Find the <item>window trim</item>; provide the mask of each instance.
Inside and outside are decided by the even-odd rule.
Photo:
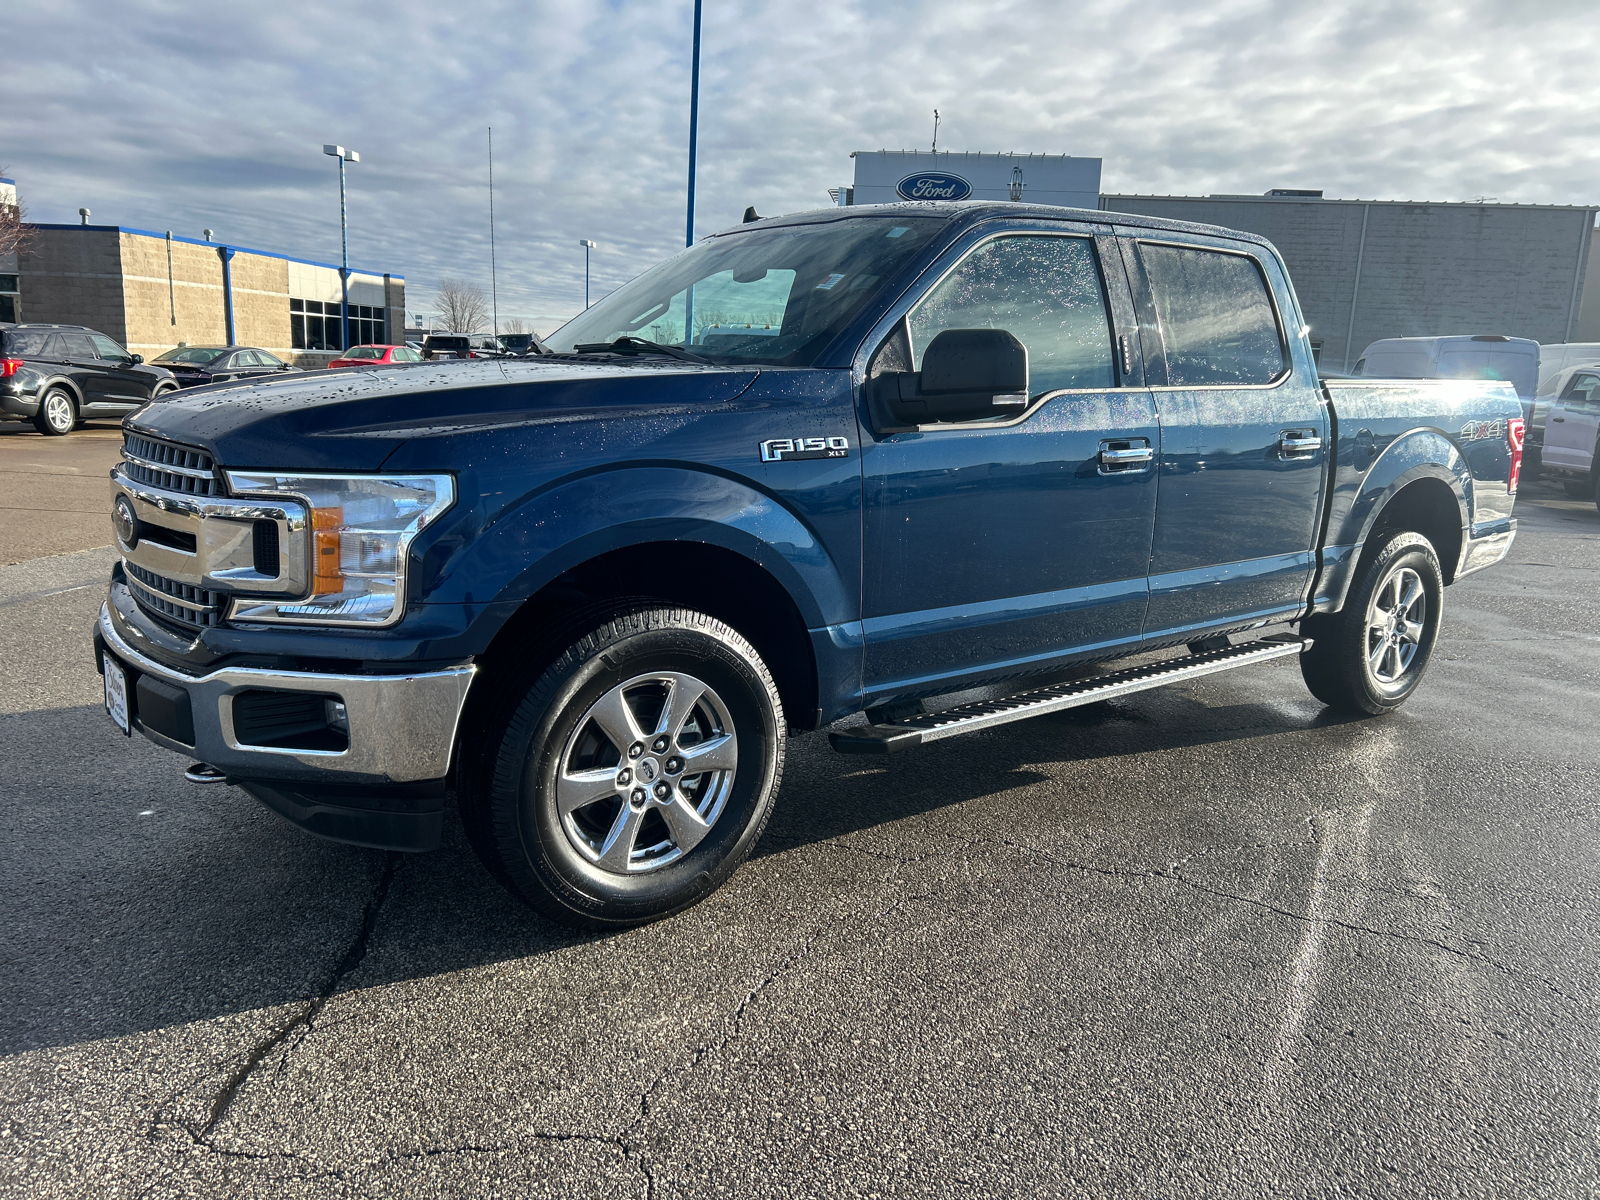
[[[1103,251],[1103,240],[1114,237],[1111,225],[1098,222],[1075,222],[1073,228],[1010,227],[980,231],[969,243],[962,237],[939,253],[939,258],[907,287],[862,342],[851,369],[864,399],[869,425],[878,441],[901,432],[934,432],[1014,428],[1033,418],[1046,404],[1061,397],[1076,395],[1106,395],[1149,391],[1140,370],[1137,383],[1124,378],[1117,339],[1125,334],[1137,336],[1137,326],[1125,332],[1117,328],[1118,308],[1111,293],[1115,285]],[[903,427],[888,420],[871,396],[868,369],[888,340],[903,326],[912,363],[916,359],[909,326],[910,313],[972,255],[988,243],[1002,238],[1027,236],[1074,238],[1090,243],[1105,305],[1115,385],[1108,388],[1069,388],[1040,393],[1017,415],[992,420],[960,422],[933,422]],[[938,270],[938,262],[953,253],[946,267]],[[1133,306],[1136,320],[1137,302],[1131,293],[1127,298]]]
[[[1155,301],[1156,293],[1139,247],[1149,245],[1186,250],[1230,255],[1247,259],[1255,268],[1266,291],[1276,327],[1283,367],[1279,374],[1263,383],[1184,384],[1176,385],[1169,383],[1151,385],[1150,390],[1158,392],[1272,390],[1283,386],[1294,378],[1293,350],[1287,339],[1285,323],[1275,290],[1259,255],[1253,252],[1233,247],[1218,246],[1203,242],[1190,242],[1133,236],[1126,239],[1134,246],[1140,268],[1141,286],[1145,290],[1160,342],[1159,352],[1162,365],[1162,378],[1170,379],[1167,366],[1166,336]]]

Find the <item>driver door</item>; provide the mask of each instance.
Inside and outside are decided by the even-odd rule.
[[[1553,406],[1547,420],[1543,461],[1551,466],[1586,472],[1591,468],[1600,425],[1600,371],[1577,371]]]
[[[1043,669],[1074,659],[1132,652],[1140,640],[1149,595],[1146,582],[1155,516],[1158,427],[1151,393],[1143,382],[1136,323],[1118,250],[1096,227],[1062,222],[975,236],[951,251],[934,270],[937,280],[913,306],[873,358],[868,373],[920,371],[923,351],[945,329],[1007,329],[1028,348],[1028,403],[1019,416],[931,424],[898,431],[869,403],[863,433],[865,548],[863,591],[866,700],[870,704]]]

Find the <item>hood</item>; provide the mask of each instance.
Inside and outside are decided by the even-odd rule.
[[[612,361],[536,360],[456,360],[299,373],[185,389],[147,405],[123,422],[131,430],[207,449],[222,467],[280,470],[377,470],[404,441],[457,431],[524,425],[559,413],[571,417],[651,406],[696,404],[735,399],[760,372],[650,359]]]

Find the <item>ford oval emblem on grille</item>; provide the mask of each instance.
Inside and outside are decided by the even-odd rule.
[[[116,537],[125,549],[132,550],[138,543],[139,524],[131,503],[126,496],[119,496],[113,507],[112,521]]]
[[[962,177],[953,174],[934,172],[912,174],[900,180],[896,188],[898,195],[907,200],[932,200],[959,201],[969,197],[972,190],[970,183]]]

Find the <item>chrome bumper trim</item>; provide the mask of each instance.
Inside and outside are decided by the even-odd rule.
[[[189,692],[195,735],[194,756],[236,777],[270,779],[306,778],[308,771],[332,776],[353,775],[402,783],[441,778],[448,774],[456,731],[476,666],[468,662],[445,670],[407,675],[360,676],[228,667],[197,677],[173,670],[133,649],[116,629],[107,604],[101,605],[98,628],[109,651],[128,666]],[[344,702],[349,722],[349,748],[342,751],[316,751],[245,745],[236,736],[232,713],[233,696],[253,688],[335,695]],[[166,746],[169,739],[151,738]]]

